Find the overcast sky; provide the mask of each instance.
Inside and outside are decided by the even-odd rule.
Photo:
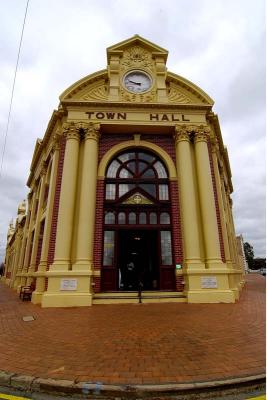
[[[224,143],[228,148],[233,178],[234,191],[233,195],[236,232],[253,245],[255,256],[265,256],[265,42],[265,0],[70,0],[30,0],[19,64],[9,131],[0,186],[0,262],[4,253],[8,225],[11,219],[16,217],[18,203],[27,197],[28,189],[26,183],[36,139],[42,138],[53,109],[57,108],[59,95],[69,86],[83,77],[98,70],[106,68],[106,48],[132,36],[138,34],[168,50],[169,54],[167,64],[168,70],[184,77],[201,87],[215,102],[214,110],[219,116]],[[0,19],[0,147],[2,153],[14,72],[20,37],[27,0],[2,0]]]

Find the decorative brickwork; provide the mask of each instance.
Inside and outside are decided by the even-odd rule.
[[[212,161],[211,143],[209,139],[208,143],[208,147],[209,157],[211,172],[214,195],[214,198],[216,210],[217,221],[219,237],[220,245],[221,257],[223,262],[225,263],[226,261],[225,257],[224,244],[222,230],[220,212],[218,198],[216,183],[214,170],[213,159]]]
[[[174,141],[172,135],[150,135],[146,134],[148,135],[141,135],[141,139],[152,143],[157,145],[167,152],[174,162],[175,163],[176,162],[175,151],[175,146]]]
[[[103,212],[104,198],[104,194],[105,184],[103,180],[98,180],[97,184],[96,197],[96,214],[95,225],[94,248],[94,270],[101,270],[102,256],[102,250],[103,242],[102,244],[103,236]],[[94,290],[96,293],[100,291],[100,277],[94,277],[93,281],[95,284]]]
[[[101,159],[108,150],[112,147],[124,141],[133,140],[133,135],[125,134],[118,135],[114,134],[103,134],[101,138],[99,144],[99,162]]]
[[[182,235],[181,226],[180,207],[179,198],[178,185],[176,181],[171,181],[170,184],[171,201],[172,217],[172,230],[173,240],[174,262],[176,264],[183,264],[183,252]],[[180,282],[183,282],[183,276],[176,276],[176,291],[183,291],[183,284]]]
[[[60,143],[60,149],[58,166],[57,171],[57,175],[55,192],[54,199],[53,211],[51,227],[49,246],[47,264],[47,270],[49,270],[51,264],[53,263],[55,250],[56,235],[58,215],[60,195],[62,178],[64,161],[66,142],[66,138],[62,136]],[[45,286],[45,290],[47,290],[48,278],[46,278]]]

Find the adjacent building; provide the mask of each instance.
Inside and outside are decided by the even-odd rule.
[[[166,65],[168,51],[137,35],[107,49],[107,68],[89,75],[72,85],[61,94],[59,108],[53,112],[43,138],[37,140],[27,184],[30,189],[27,201],[27,213],[24,204],[20,207],[16,226],[9,229],[6,258],[5,280],[15,289],[19,290],[21,286],[35,281],[35,289],[31,302],[47,307],[86,306],[103,303],[137,302],[141,292],[142,302],[172,301],[196,303],[234,302],[238,299],[243,283],[244,268],[238,253],[233,219],[231,194],[233,190],[228,154],[223,142],[218,117],[212,110],[214,102],[204,91],[188,80],[167,70]]]

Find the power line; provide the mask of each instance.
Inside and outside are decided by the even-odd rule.
[[[25,12],[22,29],[20,39],[19,47],[18,51],[16,64],[15,71],[12,88],[11,97],[10,102],[8,115],[7,122],[4,139],[4,144],[2,154],[1,164],[0,171],[0,179],[2,176],[2,172],[4,157],[6,146],[7,139],[9,128],[10,119],[13,101],[14,91],[18,67],[21,48],[24,31],[29,2],[31,0],[27,0],[27,2]]]

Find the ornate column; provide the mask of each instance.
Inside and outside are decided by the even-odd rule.
[[[179,126],[177,125],[175,129],[176,159],[179,181],[181,205],[181,212],[183,232],[184,242],[185,263],[188,268],[203,268],[204,266],[201,261],[200,238],[198,222],[199,221],[197,207],[197,197],[191,153],[189,132],[186,126]]]
[[[194,136],[196,165],[197,172],[200,203],[203,230],[207,265],[211,267],[215,264],[221,264],[222,262],[221,257],[217,219],[214,196],[211,172],[209,155],[207,143],[208,142],[210,129],[207,126],[201,125],[195,129],[195,138]]]
[[[18,225],[18,230],[15,249],[15,254],[14,267],[12,273],[11,281],[11,285],[9,286],[16,288],[17,284],[17,277],[16,277],[18,270],[19,260],[21,251],[21,247],[22,237],[23,234],[20,227]]]
[[[217,189],[218,199],[220,214],[222,231],[224,246],[225,255],[225,259],[226,263],[229,268],[232,268],[232,265],[230,253],[228,237],[227,233],[226,220],[226,216],[224,208],[223,197],[221,183],[221,178],[218,163],[218,158],[217,154],[219,153],[219,147],[217,140],[213,143],[212,150],[212,154],[214,170],[216,185]]]
[[[65,271],[70,269],[71,246],[73,227],[74,208],[75,204],[77,175],[78,167],[79,148],[80,136],[80,125],[73,122],[63,124],[63,131],[66,136],[66,144],[64,162],[60,198],[57,228],[56,238],[55,253],[54,261],[49,271]]]
[[[33,199],[30,199],[30,194],[28,194],[28,211],[26,217],[25,225],[23,231],[23,237],[22,242],[20,255],[19,259],[19,263],[17,275],[20,275],[23,271],[24,262],[26,249],[28,229],[29,227],[31,212],[30,213],[31,204]],[[19,291],[21,286],[23,285],[23,282],[24,278],[20,276],[18,276],[18,280],[17,291]]]
[[[59,155],[60,144],[59,143],[60,136],[57,132],[54,136],[53,145],[54,153],[53,151],[51,171],[49,185],[49,190],[47,202],[45,224],[43,238],[42,248],[40,262],[38,267],[38,271],[41,275],[40,277],[37,273],[36,289],[32,296],[32,303],[36,304],[41,302],[41,298],[45,289],[45,277],[43,274],[45,273],[47,266],[47,261],[49,246],[51,228],[52,220],[54,199],[56,184]]]
[[[47,165],[43,161],[41,168],[40,177],[41,175],[40,182],[40,189],[38,199],[38,207],[36,216],[35,227],[34,238],[31,257],[30,264],[30,266],[28,272],[31,273],[35,272],[36,264],[36,259],[39,241],[40,227],[41,223],[41,219],[43,208],[43,204],[45,188],[45,184],[47,169]]]
[[[31,242],[32,230],[34,223],[35,212],[37,201],[37,190],[36,183],[34,183],[33,193],[31,210],[30,211],[30,217],[28,230],[26,242],[25,253],[23,264],[22,273],[27,273],[30,262],[29,256],[30,258]],[[21,285],[25,285],[26,281],[26,277],[22,277],[21,284]]]
[[[98,146],[100,125],[91,123],[88,125],[82,124],[80,125],[84,132],[84,151],[82,169],[81,186],[78,221],[77,226],[78,225],[76,251],[76,261],[72,268],[74,270],[91,270],[93,261],[93,250],[94,234],[95,218],[96,196],[97,173],[98,159]]]

